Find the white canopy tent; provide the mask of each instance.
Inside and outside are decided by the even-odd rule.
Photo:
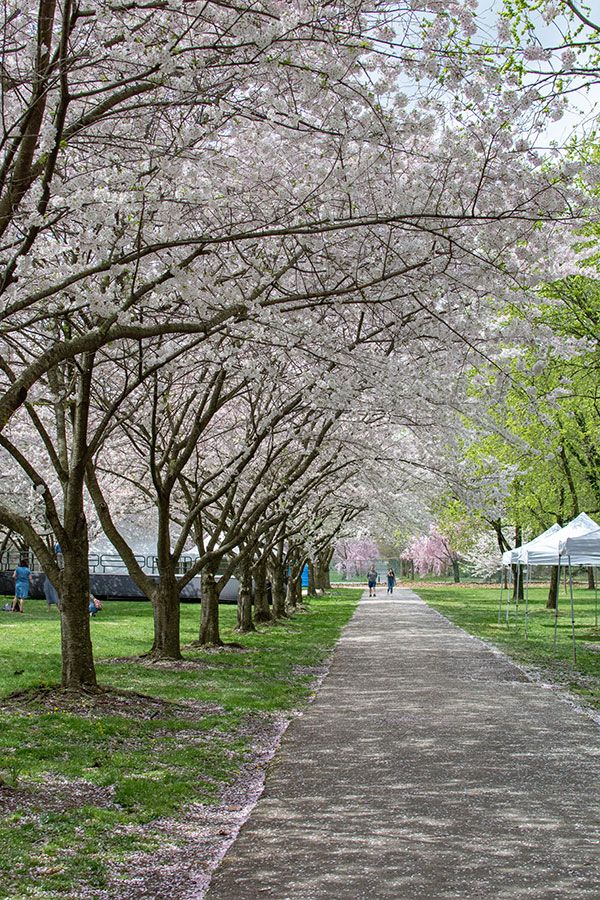
[[[600,566],[600,528],[586,534],[568,537],[560,543],[559,550],[562,558],[566,557],[569,566],[577,564],[584,564],[590,566]],[[595,589],[595,627],[598,628],[598,600],[597,579],[594,579]],[[579,563],[580,559],[585,559],[585,563]]]
[[[583,556],[588,560],[584,565],[600,565],[600,528],[597,529],[582,535],[569,536],[560,542],[559,549],[561,556],[571,558],[572,564],[580,564],[573,561]]]
[[[502,565],[508,567],[517,566],[515,595],[516,599],[515,610],[518,618],[519,585],[521,576],[521,565],[526,564],[528,551],[544,544],[552,535],[561,530],[561,526],[557,523],[555,523],[541,534],[527,543],[518,547],[505,551],[502,556]],[[501,580],[501,586],[500,599],[498,611],[498,625],[500,623],[503,601],[503,596],[504,580]],[[527,571],[527,585],[526,608],[525,624],[526,638],[528,629],[528,592],[529,580]],[[510,590],[507,596],[506,613],[506,621],[507,627],[509,622],[510,602]]]
[[[517,579],[520,578],[520,565],[526,565],[525,624],[525,637],[528,633],[528,600],[530,567],[535,565],[556,566],[568,566],[570,573],[572,565],[600,565],[600,526],[586,514],[582,513],[561,528],[556,524],[528,543],[503,554],[503,565],[517,565]],[[572,580],[570,574],[570,588],[573,658],[576,659],[574,610]],[[555,606],[554,643],[556,648],[558,620],[558,580]],[[596,540],[586,542],[589,535],[596,535]],[[518,617],[518,579],[516,613]],[[509,610],[510,598],[507,604],[507,623]]]
[[[522,564],[526,563],[526,556],[529,550],[533,550],[542,544],[555,533],[561,530],[561,526],[555,522],[551,527],[527,543],[511,550],[505,551],[502,556],[502,562],[505,566]]]
[[[589,533],[600,530],[600,526],[585,513],[581,513],[573,520],[541,541],[527,553],[524,562],[528,565],[550,565],[555,566],[568,565],[567,559],[562,555],[561,546],[569,538],[580,538]],[[578,556],[572,555],[571,561],[573,565],[593,565],[593,562],[588,562],[586,556],[583,554]]]

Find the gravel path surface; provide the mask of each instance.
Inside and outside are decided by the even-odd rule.
[[[408,590],[400,590],[390,599],[363,600],[336,648],[331,668],[314,703],[290,726],[268,770],[265,791],[213,879],[206,900],[255,900],[262,897],[295,900],[382,898],[600,898],[600,730],[592,719],[528,678],[505,657],[447,621]]]

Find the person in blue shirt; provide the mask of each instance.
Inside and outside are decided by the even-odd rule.
[[[95,617],[102,608],[102,604],[100,600],[90,593],[88,600],[88,610],[91,617]]]
[[[28,598],[29,594],[29,589],[31,582],[31,571],[28,565],[28,560],[24,557],[16,568],[13,574],[15,581],[15,595],[12,608],[12,611],[24,613],[24,600]]]

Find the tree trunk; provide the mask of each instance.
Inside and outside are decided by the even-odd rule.
[[[452,567],[453,577],[454,583],[460,583],[460,572],[459,563],[458,559],[452,558]]]
[[[87,449],[87,429],[89,409],[89,394],[94,355],[85,354],[80,361],[81,370],[74,398],[75,402],[72,411],[72,432],[70,449],[59,426],[57,430],[57,452],[64,455],[65,467],[68,471],[68,477],[63,486],[63,520],[60,532],[63,565],[58,584],[61,604],[62,687],[75,690],[97,688],[90,629],[89,603],[90,599],[89,566],[88,562],[89,548],[88,530],[84,505],[84,485]]]
[[[155,658],[181,659],[180,638],[180,612],[179,587],[176,575],[176,566],[171,553],[170,516],[170,493],[166,490],[160,495],[157,543],[157,560],[159,576],[158,584],[151,594],[154,608],[154,640],[150,655]]]
[[[285,605],[286,603],[286,608],[293,611],[297,605],[297,601],[296,580],[293,573],[293,567],[287,583]]]
[[[513,565],[511,566],[513,577],[513,602],[524,599],[523,584],[523,570],[521,566]],[[522,528],[520,525],[516,525],[514,538],[515,544],[515,548],[522,546],[523,540]]]
[[[219,628],[219,591],[214,572],[206,571],[201,578],[202,589],[201,598],[201,623],[199,641],[201,646],[222,646],[223,642],[220,637]]]
[[[313,597],[317,595],[317,590],[315,574],[315,567],[311,559],[308,562],[308,581],[307,596]]]
[[[271,615],[268,599],[267,586],[267,564],[266,559],[262,559],[254,568],[254,581],[255,585],[254,608],[254,619],[256,623],[270,621]]]
[[[252,619],[252,572],[250,564],[247,560],[243,565],[240,582],[240,587],[237,606],[237,631],[241,633],[248,633],[256,630]]]
[[[168,573],[162,572],[155,594],[152,599],[154,614],[154,643],[149,655],[157,659],[173,659],[177,660],[182,658],[180,646],[180,609],[179,586],[173,570]]]
[[[80,527],[74,532],[75,538],[68,540],[62,548],[64,564],[61,574],[60,594],[61,600],[62,688],[77,690],[97,687],[90,631],[90,618],[88,609],[90,589],[89,584],[87,524],[81,510]]]
[[[317,558],[314,570],[315,584],[316,589],[320,589],[321,591],[325,591],[325,579],[322,567],[320,558]],[[344,579],[344,572],[343,568],[340,572],[340,576],[343,581]]]
[[[593,566],[587,566],[588,586],[588,590],[595,590],[595,574]]]
[[[295,586],[296,604],[298,605],[302,605],[303,598],[302,589],[302,577],[301,572],[295,582]]]
[[[325,555],[324,564],[325,571],[324,576],[325,574],[326,589],[331,590],[332,588],[330,576],[330,570],[335,550],[333,545],[328,548],[328,549]]]
[[[328,551],[318,555],[316,567],[316,587],[324,591],[330,590],[331,586],[330,573],[329,568],[332,555],[333,554]]]
[[[546,606],[547,609],[556,609],[556,599],[559,576],[559,567],[554,565],[551,569],[551,573],[550,586]]]
[[[513,579],[513,601],[517,601],[517,590],[518,592],[518,600],[520,601],[524,599],[524,587],[523,583],[524,579],[524,567],[519,565],[512,565]]]
[[[273,608],[272,610],[274,619],[286,617],[286,594],[284,580],[284,567],[279,562],[272,567],[271,579],[272,585]]]

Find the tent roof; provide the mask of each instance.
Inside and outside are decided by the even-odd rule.
[[[508,565],[522,563],[527,563],[526,555],[529,549],[534,549],[538,546],[542,545],[551,535],[561,530],[561,526],[555,522],[551,527],[527,543],[511,550],[505,551],[502,557],[502,561],[504,565]]]
[[[559,548],[561,555],[571,557],[572,562],[574,557],[578,557],[584,556],[589,559],[588,565],[600,565],[600,528],[585,534],[567,537],[560,542]]]
[[[560,547],[569,538],[581,537],[594,531],[600,531],[600,526],[585,513],[582,513],[562,528],[549,535],[539,535],[544,540],[539,540],[535,547],[529,549],[525,547],[522,562],[529,565],[566,565],[568,560],[561,553]],[[589,555],[571,553],[570,562],[576,565],[592,565]]]

